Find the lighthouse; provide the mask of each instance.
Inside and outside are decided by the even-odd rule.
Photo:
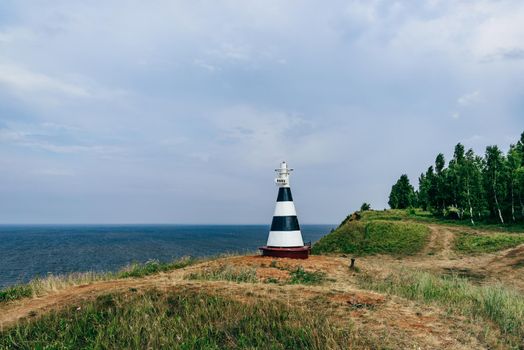
[[[289,180],[290,173],[294,169],[290,169],[285,161],[280,164],[280,168],[276,169],[277,175],[275,182],[278,188],[278,193],[276,205],[268,238],[267,245],[259,248],[264,256],[284,257],[300,259],[307,259],[310,252],[310,246],[304,245],[296,212],[291,192]]]

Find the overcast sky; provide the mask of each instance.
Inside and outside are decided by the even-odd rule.
[[[301,223],[337,223],[366,200],[378,209],[386,207],[390,187],[403,172],[416,184],[418,175],[430,165],[438,152],[444,152],[448,160],[456,143],[461,142],[482,154],[489,143],[506,147],[517,140],[524,127],[524,3],[520,1],[269,1],[41,1],[1,0],[0,5],[0,223],[270,223],[277,191],[273,183],[274,170],[283,159],[295,169],[290,182]]]

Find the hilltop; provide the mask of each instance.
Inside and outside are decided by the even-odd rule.
[[[184,259],[169,264],[151,263],[133,266],[113,274],[79,274],[75,276],[49,278],[0,292],[0,348],[34,348],[44,344],[52,348],[197,348],[204,349],[235,348],[314,349],[337,348],[506,349],[524,347],[524,235],[510,227],[474,226],[438,220],[423,212],[411,210],[359,211],[347,217],[341,225],[314,245],[314,255],[308,260],[277,259],[255,255],[229,256],[200,260]],[[356,258],[356,268],[349,269],[350,258]]]

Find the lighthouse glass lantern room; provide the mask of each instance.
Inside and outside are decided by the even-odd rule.
[[[303,241],[297,216],[291,192],[289,180],[290,172],[294,169],[290,169],[285,161],[280,164],[280,168],[276,169],[277,175],[275,182],[278,188],[278,194],[275,209],[269,234],[266,246],[259,248],[264,256],[283,257],[302,259],[307,259],[310,251],[310,246],[305,246]]]

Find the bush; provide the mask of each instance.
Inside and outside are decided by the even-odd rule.
[[[298,284],[315,285],[322,284],[325,280],[326,276],[324,272],[318,271],[310,272],[304,270],[302,266],[298,266],[295,270],[290,271],[290,275],[291,277],[289,281],[290,284]]]
[[[18,285],[12,286],[2,290],[0,290],[0,302],[5,302],[14,300],[26,297],[29,297],[33,295],[33,291],[30,285],[24,284],[26,285]]]
[[[454,220],[458,220],[461,218],[461,214],[459,209],[454,206],[450,206],[445,209],[443,214],[444,218]]]
[[[118,278],[141,277],[157,273],[162,272],[183,268],[192,264],[196,261],[190,257],[183,257],[179,259],[171,262],[162,263],[157,260],[150,260],[143,264],[138,263],[134,263],[120,271],[117,275]]]
[[[360,210],[361,211],[367,211],[371,210],[371,205],[368,203],[365,202],[361,205]]]

